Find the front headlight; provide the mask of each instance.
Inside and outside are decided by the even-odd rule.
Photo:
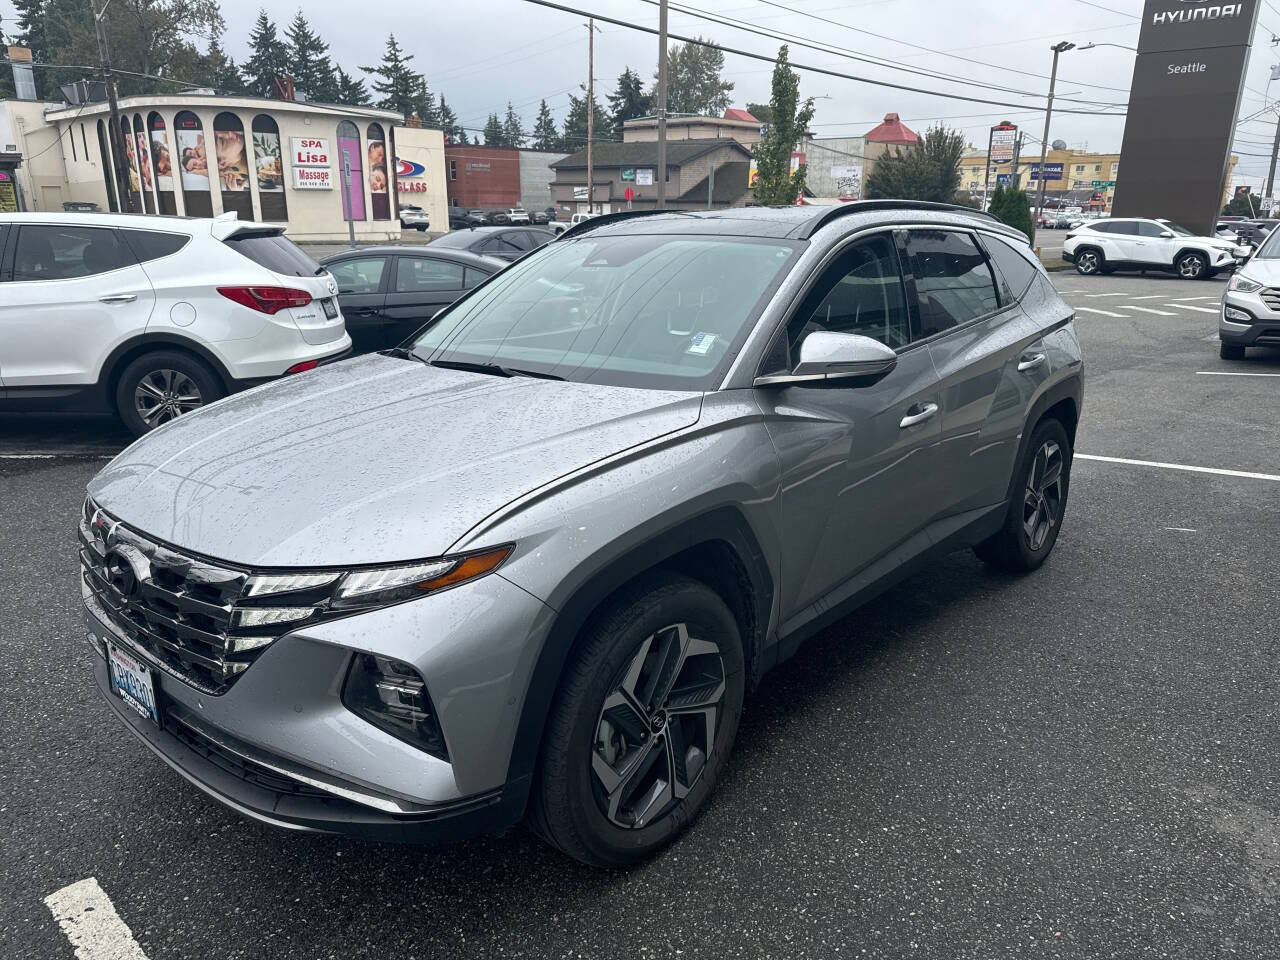
[[[1263,285],[1248,278],[1242,275],[1236,275],[1231,278],[1228,285],[1228,290],[1244,293],[1253,293],[1261,289]]]

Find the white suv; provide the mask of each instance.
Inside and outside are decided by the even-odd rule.
[[[1107,218],[1085,223],[1073,229],[1064,242],[1063,259],[1074,264],[1079,274],[1090,275],[1118,270],[1136,270],[1173,272],[1186,279],[1208,278],[1220,270],[1229,270],[1248,258],[1250,249],[1235,242],[1214,237],[1197,236],[1172,221],[1163,219]]]
[[[284,236],[282,228],[225,217],[212,220],[146,216],[31,213],[0,216],[0,409],[115,411],[137,435],[234,391],[346,355],[352,346],[338,305],[336,283],[326,270]]]

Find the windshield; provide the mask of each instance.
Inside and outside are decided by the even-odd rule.
[[[1273,230],[1265,236],[1266,238],[1254,254],[1253,259],[1280,259],[1280,230]]]
[[[550,244],[508,269],[453,307],[414,341],[413,354],[430,362],[483,363],[576,381],[679,390],[714,388],[800,248],[793,241],[669,235],[592,237]]]
[[[1182,236],[1196,236],[1192,232],[1173,221],[1164,219],[1159,219],[1158,222],[1177,235]]]

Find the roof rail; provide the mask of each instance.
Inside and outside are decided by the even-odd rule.
[[[874,200],[853,201],[826,208],[822,213],[816,216],[801,228],[796,235],[800,239],[808,239],[820,228],[844,216],[876,210],[924,210],[938,212],[956,213],[984,218],[995,223],[1001,223],[995,217],[986,212],[959,205],[925,201],[884,199]]]
[[[580,235],[598,227],[633,218],[658,214],[679,212],[678,211],[655,209],[621,211],[607,214],[594,215],[578,224],[570,226],[567,230],[560,234],[559,239]]]

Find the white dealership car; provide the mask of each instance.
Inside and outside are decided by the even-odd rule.
[[[401,204],[399,208],[399,218],[403,229],[415,229],[421,232],[430,229],[429,216],[425,210],[415,205]]]
[[[508,208],[507,214],[511,224],[529,225],[531,222],[529,215],[523,207]]]
[[[234,391],[342,357],[352,345],[337,302],[337,284],[325,269],[284,236],[283,227],[235,220],[234,214],[211,220],[112,214],[21,213],[0,216],[0,410],[114,411],[138,435]]]
[[[1090,275],[1123,270],[1161,271],[1174,273],[1186,279],[1205,279],[1222,270],[1229,270],[1248,259],[1251,249],[1237,242],[1216,237],[1198,236],[1170,220],[1137,218],[1106,218],[1092,221],[1073,228],[1064,241],[1063,259],[1074,264],[1079,274]]]

